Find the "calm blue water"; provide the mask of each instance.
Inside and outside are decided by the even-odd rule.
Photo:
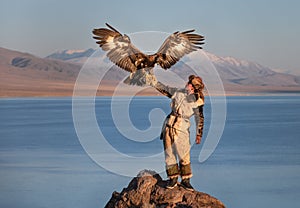
[[[109,172],[92,161],[83,149],[75,132],[72,115],[72,98],[46,98],[44,99],[0,99],[0,207],[26,208],[41,207],[72,208],[95,207],[103,207],[110,198],[113,191],[120,191],[129,184],[130,178]],[[256,97],[227,97],[227,118],[224,132],[216,150],[210,158],[202,164],[197,161],[201,145],[194,145],[191,151],[194,176],[191,182],[197,190],[208,193],[220,199],[229,207],[249,208],[258,207],[270,207],[274,208],[293,207],[299,204],[300,190],[300,96],[276,96]],[[110,98],[97,98],[96,105],[97,120],[103,131],[104,136],[110,138],[110,144],[123,153],[129,155],[141,154],[145,156],[158,153],[162,150],[162,144],[158,138],[146,143],[132,141],[122,137],[115,127],[111,117]],[[129,111],[133,125],[142,130],[151,126],[148,115],[152,108],[160,108],[168,114],[169,108],[169,100],[160,97],[140,98],[132,100]],[[205,110],[205,136],[210,125],[210,106],[208,98]],[[152,125],[154,129],[160,130],[162,121]],[[127,161],[121,161],[125,166]]]

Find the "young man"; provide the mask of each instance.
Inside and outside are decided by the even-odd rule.
[[[190,182],[190,178],[192,177],[192,173],[190,161],[190,139],[189,137],[190,117],[194,115],[196,123],[196,144],[201,143],[204,121],[203,111],[204,101],[203,91],[204,87],[202,80],[199,76],[191,75],[184,89],[179,89],[167,86],[158,81],[153,85],[158,91],[172,99],[171,104],[171,108],[172,112],[166,118],[162,129],[161,136],[164,145],[165,155],[166,171],[169,179],[166,188],[172,189],[177,186],[177,181],[180,175],[182,179],[181,186],[189,190],[194,190]]]

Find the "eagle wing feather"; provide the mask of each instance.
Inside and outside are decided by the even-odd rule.
[[[143,55],[141,51],[136,48],[131,42],[129,37],[127,35],[123,35],[114,28],[108,24],[106,22],[106,25],[111,29],[104,28],[94,29],[93,32],[94,36],[93,38],[99,41],[95,42],[105,51],[107,51],[107,57],[114,63],[121,68],[127,71],[131,72],[135,72],[137,69],[135,63],[141,53]]]
[[[177,62],[185,55],[202,48],[200,45],[204,44],[204,36],[197,34],[191,33],[195,31],[196,30],[187,30],[189,31],[179,32],[180,31],[175,32],[168,37],[161,46],[156,54],[157,56],[157,62],[163,69],[167,69],[174,65]]]

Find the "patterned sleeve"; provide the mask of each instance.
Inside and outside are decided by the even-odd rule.
[[[177,91],[177,88],[167,86],[162,83],[158,81],[153,87],[158,91],[164,95],[170,98],[174,95],[173,94]]]
[[[204,122],[204,118],[203,107],[205,105],[202,105],[195,108],[194,109],[194,114],[196,126],[196,134],[201,136],[199,137],[202,137],[203,133]]]

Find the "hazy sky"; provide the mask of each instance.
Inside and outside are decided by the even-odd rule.
[[[256,62],[269,67],[300,71],[300,46],[299,42],[300,30],[300,0],[147,0],[81,0],[0,0],[0,20],[1,30],[0,35],[1,47],[27,52],[43,57],[59,50],[70,49],[81,49],[96,48],[91,32],[93,28],[102,27],[108,22],[122,32],[127,34],[145,31],[159,31],[171,33],[178,30],[195,29],[198,33],[203,34],[206,38],[205,50],[220,56],[232,56],[237,58]]]

